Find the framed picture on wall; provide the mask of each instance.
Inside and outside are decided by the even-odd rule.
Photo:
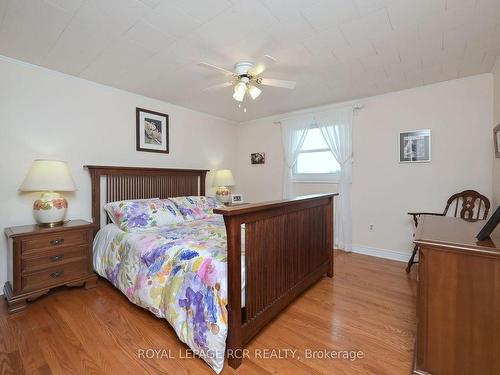
[[[259,152],[257,153],[251,153],[251,164],[265,164],[265,152]]]
[[[495,154],[496,158],[500,158],[500,124],[495,127],[493,132],[494,136],[494,138]]]
[[[136,108],[136,150],[139,151],[165,153],[169,154],[169,130],[168,115],[140,108]]]
[[[431,129],[426,129],[424,130],[408,131],[399,133],[399,163],[408,163],[431,162]]]

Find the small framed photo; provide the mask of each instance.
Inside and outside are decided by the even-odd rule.
[[[399,163],[408,163],[431,162],[431,129],[426,129],[424,130],[408,131],[399,133]]]
[[[243,197],[242,194],[232,194],[231,197],[231,203],[233,204],[244,203]]]
[[[495,127],[493,132],[494,134],[494,138],[495,154],[496,158],[500,158],[500,124]]]
[[[169,132],[168,115],[161,113],[139,108],[136,108],[136,150],[139,151],[165,153],[169,154]]]
[[[257,153],[251,153],[251,164],[265,164],[265,152],[259,152]]]

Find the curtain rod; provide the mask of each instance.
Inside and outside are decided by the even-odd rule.
[[[327,109],[322,109],[324,110],[306,112],[302,114],[297,114],[296,116],[292,116],[285,118],[282,119],[278,121],[274,121],[273,124],[281,124],[281,121],[283,121],[301,117],[303,116],[312,115],[325,112],[331,111],[340,108],[344,108],[349,106],[340,106],[338,107],[334,107]],[[353,111],[355,111],[360,110],[364,108],[364,105],[360,104],[357,104],[353,106]]]

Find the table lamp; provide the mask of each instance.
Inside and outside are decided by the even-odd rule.
[[[229,186],[234,186],[234,178],[231,171],[227,169],[222,170],[216,170],[213,182],[213,186],[217,187],[216,193],[216,197],[220,202],[224,203],[228,203],[230,200],[230,191]]]
[[[46,226],[51,227],[63,224],[68,205],[66,198],[60,195],[57,191],[75,191],[76,187],[66,162],[53,160],[34,160],[30,169],[19,189],[20,191],[29,192],[42,192],[41,197],[34,202],[33,207],[34,218],[40,226]]]

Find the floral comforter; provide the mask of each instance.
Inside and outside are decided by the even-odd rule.
[[[223,368],[227,330],[227,258],[226,233],[223,218],[217,214],[207,219],[190,221],[145,231],[123,232],[115,226],[111,233],[104,228],[97,235],[94,244],[94,268],[99,274],[107,279],[119,289],[134,303],[149,310],[159,317],[164,318],[171,324],[180,339],[211,366],[218,374]]]

